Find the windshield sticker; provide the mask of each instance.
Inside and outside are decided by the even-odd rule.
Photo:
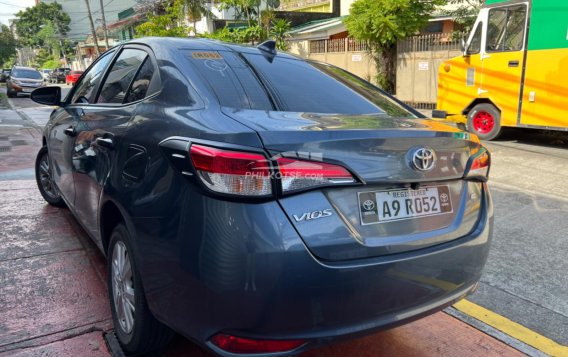
[[[197,59],[203,59],[207,60],[216,59],[222,59],[222,56],[219,54],[215,52],[193,52],[192,54],[192,58]]]

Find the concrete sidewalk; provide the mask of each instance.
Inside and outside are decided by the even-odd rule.
[[[0,234],[0,357],[15,356],[111,356],[104,337],[112,328],[106,282],[106,261],[67,209],[54,208],[45,203],[37,190],[34,175],[35,156],[41,144],[41,133],[34,123],[18,117],[16,112],[6,109],[0,111]],[[351,341],[343,342],[307,352],[304,356],[453,356],[523,356],[520,352],[444,312],[440,312],[411,324]],[[209,355],[182,337],[175,337],[164,356],[204,356]]]

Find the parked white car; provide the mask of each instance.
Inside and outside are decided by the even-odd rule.
[[[43,77],[44,81],[49,81],[51,72],[53,72],[53,69],[41,69],[40,71]]]

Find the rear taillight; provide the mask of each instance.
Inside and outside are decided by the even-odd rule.
[[[487,180],[489,172],[490,166],[490,154],[485,148],[481,147],[479,151],[474,154],[470,159],[469,167],[465,178],[476,178],[484,180]]]
[[[356,183],[355,179],[349,171],[342,166],[316,161],[311,161],[280,157],[276,161],[274,169],[271,169],[271,162],[263,154],[220,149],[193,143],[190,149],[190,156],[199,178],[206,187],[215,192],[231,195],[246,196],[268,196],[272,194],[272,178],[281,184],[282,193],[286,193],[318,187],[333,185]]]
[[[267,196],[272,194],[272,188],[269,162],[264,155],[256,153],[252,153],[224,150],[195,144],[191,146],[190,153],[191,159],[199,177],[206,187],[215,192],[233,195],[244,196]]]
[[[315,161],[309,161],[286,158],[279,158],[277,161],[280,174],[283,192],[287,192],[322,186],[350,183],[354,183],[355,180],[351,173],[341,166]]]
[[[242,354],[254,354],[267,353],[286,352],[294,350],[306,343],[306,340],[261,340],[245,338],[224,334],[217,334],[210,339],[212,343],[219,348],[227,352]]]

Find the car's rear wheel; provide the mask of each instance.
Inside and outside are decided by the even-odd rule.
[[[108,261],[108,275],[109,295],[114,326],[116,335],[124,351],[128,354],[138,355],[143,354],[159,353],[169,341],[173,332],[167,327],[154,318],[147,305],[139,273],[133,251],[129,232],[124,224],[119,224],[114,229],[111,236],[107,255]]]
[[[500,113],[496,107],[491,104],[478,104],[468,113],[467,130],[476,134],[481,140],[492,140],[497,138],[502,132]]]
[[[39,151],[36,158],[35,167],[35,173],[37,185],[41,195],[50,204],[56,206],[64,206],[65,204],[57,189],[57,188],[52,178],[51,167],[48,150],[46,146],[43,146]]]

